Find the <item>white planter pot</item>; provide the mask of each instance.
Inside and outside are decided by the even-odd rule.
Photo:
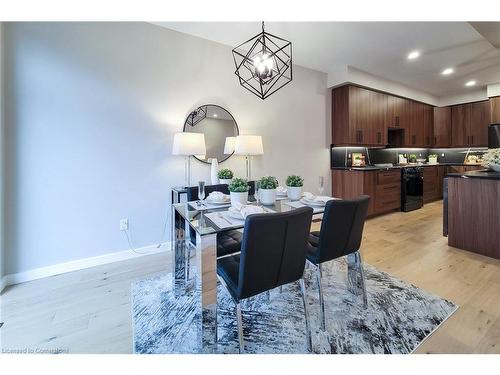
[[[263,205],[273,205],[276,201],[276,189],[264,189],[260,188],[259,191],[260,200]]]
[[[290,200],[295,201],[300,199],[302,194],[302,187],[288,187],[287,185],[287,195]]]
[[[500,164],[491,164],[490,163],[489,168],[496,172],[500,172]]]
[[[248,201],[248,192],[230,192],[230,198],[232,207],[237,202],[243,205],[246,205]]]
[[[219,184],[224,184],[229,185],[231,183],[232,179],[219,179]]]

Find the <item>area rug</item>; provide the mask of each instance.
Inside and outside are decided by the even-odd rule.
[[[364,309],[361,296],[356,296],[348,291],[346,282],[347,266],[343,259],[324,264],[322,281],[326,314],[326,331],[320,330],[320,313],[317,282],[312,269],[306,268],[305,275],[314,353],[364,354],[373,353],[401,354],[410,353],[456,310],[459,306],[378,270],[365,263],[365,273],[368,297],[368,308]],[[176,294],[172,290],[172,278],[170,274],[160,274],[132,284],[132,299],[135,353],[204,353],[199,339],[200,315],[199,292],[195,290]],[[273,289],[269,302],[264,294],[246,300],[242,305],[245,348],[244,353],[307,353],[305,321],[300,291],[297,284],[289,284],[281,291]],[[218,285],[218,341],[213,353],[238,353],[238,342],[235,306],[229,294],[223,286]]]

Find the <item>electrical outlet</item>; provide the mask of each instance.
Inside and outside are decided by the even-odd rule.
[[[128,218],[122,218],[119,223],[120,227],[120,231],[125,231],[129,229],[129,222]]]

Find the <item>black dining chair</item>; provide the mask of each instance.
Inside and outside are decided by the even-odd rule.
[[[306,259],[306,250],[313,211],[310,207],[305,207],[283,213],[252,214],[246,218],[240,254],[218,259],[217,264],[217,274],[222,283],[226,287],[236,304],[239,346],[240,353],[244,350],[244,346],[241,307],[240,302],[243,300],[286,284],[299,281],[302,297],[306,323],[307,339],[307,347],[311,352],[312,346],[303,276]]]
[[[326,323],[324,300],[321,284],[322,273],[321,264],[343,256],[353,254],[355,267],[357,268],[361,282],[364,306],[367,307],[367,298],[365,281],[361,255],[359,251],[362,239],[362,235],[370,198],[369,196],[363,196],[354,200],[331,200],[326,203],[321,226],[320,231],[310,232],[307,253],[307,259],[316,269],[316,274],[319,291],[319,295],[321,314],[321,328],[324,332]]]

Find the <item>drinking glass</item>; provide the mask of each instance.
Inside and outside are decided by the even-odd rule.
[[[198,197],[200,201],[204,200],[205,198],[205,182],[203,181],[199,181],[198,184]]]
[[[324,190],[324,178],[323,176],[319,176],[318,185],[319,196],[320,195],[322,195]]]
[[[257,205],[260,205],[260,198],[259,194],[260,186],[260,181],[256,181],[255,184],[255,197]]]

